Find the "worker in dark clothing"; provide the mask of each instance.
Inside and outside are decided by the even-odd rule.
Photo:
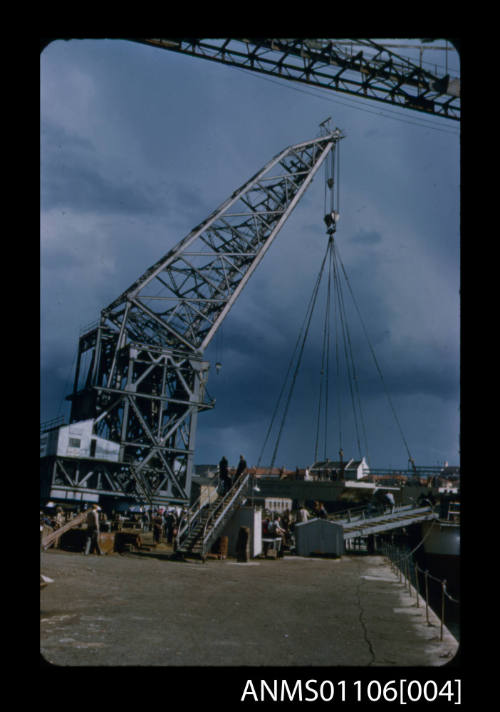
[[[160,543],[162,535],[163,527],[163,519],[162,512],[158,511],[155,516],[153,520],[153,536],[155,545]]]
[[[237,468],[235,476],[235,482],[239,478],[242,473],[246,470],[247,466],[247,464],[243,456],[244,455],[240,455],[240,459]]]
[[[167,510],[165,518],[165,531],[167,542],[170,544],[172,544],[174,529],[176,522],[176,516],[174,510]]]
[[[100,527],[99,524],[99,508],[97,504],[93,504],[91,509],[88,512],[86,520],[87,525],[86,542],[84,554],[87,555],[95,550],[99,556],[103,554],[103,553],[100,547],[99,540]]]
[[[219,475],[222,493],[221,491],[222,496],[230,489],[231,481],[228,470],[228,462],[225,456],[223,456],[219,463]]]

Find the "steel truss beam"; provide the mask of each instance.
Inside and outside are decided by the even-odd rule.
[[[119,499],[134,499],[140,502],[146,501],[155,505],[164,505],[168,503],[184,503],[186,498],[177,498],[167,495],[158,488],[156,492],[145,494],[143,482],[136,480],[130,471],[130,467],[123,464],[99,460],[64,457],[45,458],[42,467],[42,477],[45,490],[48,498],[54,498],[85,499],[85,495],[107,495]]]
[[[460,81],[447,75],[439,76],[404,58],[371,40],[352,40],[351,49],[346,42],[329,39],[188,39],[172,38],[135,40],[149,45],[270,75],[407,108],[417,111],[456,120],[460,120]]]
[[[216,210],[147,271],[117,299],[102,312],[99,324],[81,335],[73,392],[68,398],[72,401],[71,422],[93,419],[93,434],[119,444],[119,472],[100,479],[103,492],[126,488],[148,502],[159,498],[189,502],[198,412],[214,407],[205,397],[209,365],[203,358],[203,352],[325,159],[342,136],[339,129],[318,138],[286,148],[235,192]]]

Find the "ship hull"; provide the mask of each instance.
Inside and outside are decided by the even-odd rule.
[[[449,521],[431,520],[422,523],[423,546],[426,554],[442,557],[458,557],[460,554],[460,525]]]

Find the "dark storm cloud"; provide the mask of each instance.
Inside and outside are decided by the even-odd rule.
[[[374,245],[379,243],[382,241],[382,237],[380,233],[376,231],[361,230],[352,236],[351,240],[356,243],[363,245]]]
[[[326,102],[246,72],[121,41],[79,41],[50,46],[43,59],[42,173],[43,367],[42,408],[49,418],[57,415],[61,397],[67,393],[62,362],[71,362],[78,335],[77,324],[89,322],[112,300],[177,243],[282,148],[314,136],[319,123],[330,113],[347,136],[340,149],[341,220],[336,238],[351,285],[387,385],[421,449],[420,462],[431,464],[431,456],[453,459],[456,448],[458,389],[457,140],[367,112],[346,109],[335,95]],[[231,462],[243,451],[254,463],[269,425],[326,246],[322,172],[315,179],[227,317],[205,356],[213,363],[207,391],[218,400],[215,410],[200,414],[195,462],[218,462],[224,449]],[[317,324],[310,334],[296,384],[279,458],[291,466],[310,464],[319,385],[322,332]],[[362,400],[375,425],[380,466],[397,465],[385,440],[386,395],[346,288],[351,338]],[[318,303],[318,325],[324,313],[324,299]],[[217,377],[213,364],[222,359],[222,371]],[[330,456],[335,457],[339,446],[332,441]],[[216,355],[217,337],[222,336],[223,346]]]
[[[72,390],[72,380],[73,374],[71,368],[71,354],[60,354],[55,359],[53,355],[49,361],[45,362],[42,356],[40,375],[40,387],[41,405],[40,420],[43,422],[65,414],[69,406],[66,397]]]
[[[151,187],[135,181],[127,181],[120,177],[107,174],[106,169],[101,166],[97,153],[91,142],[66,131],[50,122],[46,122],[42,134],[42,208],[46,210],[67,208],[82,213],[118,213],[133,214],[156,213],[164,210],[164,205]]]
[[[124,183],[120,185],[101,174],[95,168],[88,166],[76,165],[71,161],[61,160],[57,166],[47,167],[44,184],[44,199],[43,204],[46,209],[62,208],[70,208],[78,212],[105,213],[149,213],[157,211],[159,206],[152,201],[141,186]]]

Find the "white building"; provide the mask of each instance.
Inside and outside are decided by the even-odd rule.
[[[314,463],[309,469],[311,477],[316,480],[335,480],[339,479],[352,480],[359,480],[369,474],[370,470],[365,458],[363,456],[361,460],[350,459],[346,461],[331,461],[328,459]]]

